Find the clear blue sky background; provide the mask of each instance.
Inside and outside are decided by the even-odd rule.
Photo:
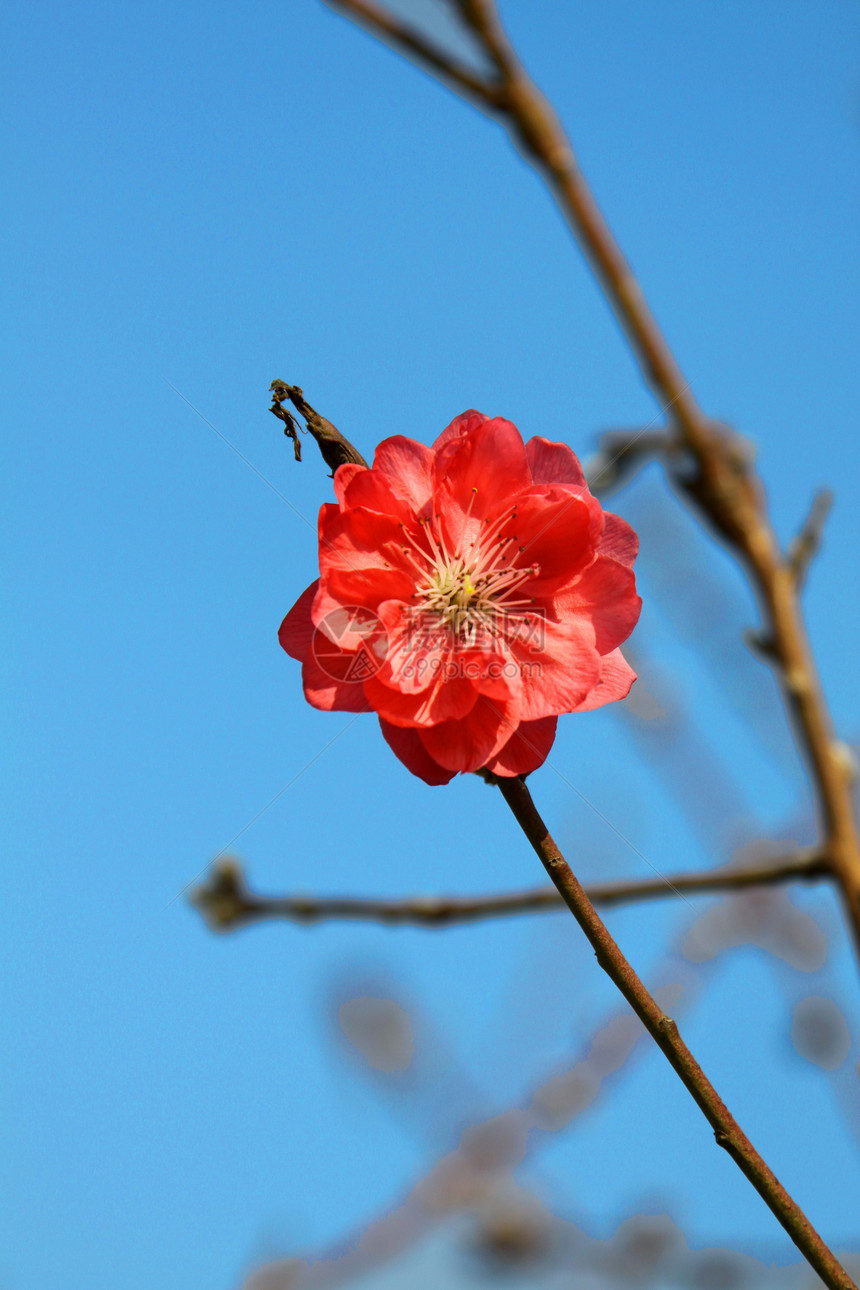
[[[600,428],[647,423],[658,412],[594,283],[545,191],[495,126],[316,2],[137,6],[35,3],[7,9],[2,25],[5,326],[3,368],[7,685],[3,923],[3,1117],[0,1279],[5,1290],[229,1290],[260,1257],[332,1241],[386,1207],[477,1112],[503,1109],[585,1043],[613,1000],[572,926],[559,917],[439,933],[271,926],[215,939],[178,894],[225,847],[240,855],[262,889],[383,893],[492,890],[539,882],[535,861],[492,793],[473,779],[429,790],[393,760],[373,719],[315,712],[303,703],[297,669],[276,643],[279,619],[315,573],[314,517],[331,486],[309,443],[300,468],[265,408],[272,377],[293,381],[366,451],[389,432],[429,440],[470,405],[589,452]],[[857,550],[860,546],[857,267],[860,63],[856,6],[766,2],[539,4],[510,0],[502,10],[526,60],[569,127],[581,161],[704,407],[754,437],[780,537],[794,533],[817,485],[833,483],[838,498],[806,596],[812,636],[840,732],[859,733]],[[810,839],[809,797],[783,728],[770,676],[738,643],[756,612],[734,568],[680,511],[661,527],[662,485],[655,467],[612,502],[643,531],[640,579],[646,606],[636,644],[677,687],[738,808],[729,819],[709,782],[697,812],[683,812],[617,712],[564,720],[552,761],[533,781],[547,817],[587,878],[651,872],[587,805],[592,802],[660,871],[710,865],[758,834]],[[857,1095],[858,984],[830,896],[811,890],[794,898],[831,932],[827,967],[789,991],[827,994],[844,1005],[855,1047],[832,1081],[792,1052],[790,1002],[767,956],[751,949],[720,960],[687,1023],[690,1041],[753,1137],[832,1241],[859,1245],[860,1161],[838,1099]],[[639,1062],[605,1105],[543,1154],[535,1174],[552,1205],[599,1235],[635,1208],[669,1208],[691,1239],[792,1258],[787,1242],[655,1055]],[[329,1003],[348,989],[412,999],[464,1078],[430,1117],[399,1118],[332,1046]],[[661,906],[613,913],[610,924],[644,973],[694,912]]]

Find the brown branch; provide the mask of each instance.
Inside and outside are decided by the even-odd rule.
[[[477,104],[505,125],[524,156],[545,179],[594,270],[628,338],[645,377],[694,460],[693,476],[678,475],[676,482],[747,569],[761,605],[764,622],[760,637],[771,651],[789,714],[812,777],[822,834],[860,955],[860,841],[852,801],[852,770],[835,735],[809,647],[799,603],[797,574],[791,557],[783,557],[767,516],[761,486],[747,450],[704,415],[647,305],[642,292],[577,165],[571,146],[551,107],[523,69],[502,29],[493,0],[457,0],[456,9],[499,75],[496,99]],[[364,23],[427,64],[455,89],[459,88],[444,58],[431,63],[421,47],[401,45],[391,27],[378,27],[378,7],[347,0],[326,0],[332,6],[355,16],[360,7]]]
[[[642,1021],[713,1128],[717,1144],[724,1148],[749,1180],[812,1267],[831,1290],[857,1290],[856,1285],[742,1131],[682,1039],[674,1020],[666,1015],[625,958],[556,845],[539,814],[524,780],[520,777],[497,780],[503,797],[569,909],[573,914],[594,949],[598,962]]]
[[[247,886],[241,867],[231,858],[215,864],[206,882],[193,890],[189,899],[215,931],[228,931],[263,920],[280,919],[306,924],[337,920],[359,920],[390,925],[410,925],[438,928],[528,913],[558,913],[565,902],[553,886],[486,896],[465,897],[433,896],[389,899],[301,896],[260,896]],[[591,902],[609,907],[643,900],[667,898],[685,894],[704,895],[796,881],[810,882],[827,877],[830,872],[827,856],[813,848],[757,866],[678,874],[666,878],[599,884],[587,888]]]
[[[275,379],[270,386],[273,402],[270,411],[285,424],[285,433],[293,440],[296,459],[301,460],[300,442],[297,435],[295,418],[283,405],[284,401],[289,401],[304,419],[308,430],[316,441],[323,457],[333,474],[341,464],[352,463],[367,466],[367,462],[361,454],[332,423],[315,411],[305,399],[301,388]]]

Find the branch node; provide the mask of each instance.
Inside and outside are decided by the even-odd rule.
[[[200,912],[211,929],[220,932],[229,930],[244,920],[250,911],[252,904],[241,866],[235,859],[225,858],[215,863],[206,882],[194,888],[189,895],[189,902]]]

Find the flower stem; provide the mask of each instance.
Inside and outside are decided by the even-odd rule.
[[[712,1127],[718,1145],[724,1148],[750,1181],[812,1267],[831,1290],[857,1290],[856,1285],[742,1131],[683,1040],[673,1019],[664,1013],[619,949],[546,827],[522,778],[497,778],[502,795],[556,887],[594,949],[599,964],[615,984],[654,1039]]]

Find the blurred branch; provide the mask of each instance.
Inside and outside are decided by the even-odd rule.
[[[289,401],[304,419],[308,430],[316,441],[323,457],[333,474],[341,464],[352,463],[367,466],[366,460],[332,423],[315,411],[304,397],[301,387],[291,385],[275,379],[270,386],[273,402],[270,411],[284,423],[286,433],[293,441],[296,460],[301,461],[301,449],[296,427],[296,418],[282,403]]]
[[[834,500],[833,492],[826,488],[818,491],[815,497],[809,514],[801,529],[788,549],[787,560],[794,573],[797,588],[801,590],[810,565],[820,547],[823,534],[823,530]]]
[[[601,434],[597,450],[584,465],[584,471],[591,492],[605,496],[629,481],[633,474],[654,457],[668,458],[679,451],[678,437],[664,431],[645,427],[634,430],[611,430]]]
[[[393,925],[413,925],[437,928],[513,915],[560,911],[565,903],[554,886],[480,897],[427,896],[397,899],[297,896],[260,896],[248,888],[241,867],[232,858],[214,865],[206,883],[193,890],[189,899],[215,931],[229,931],[261,920],[282,919],[304,924],[335,920],[357,920]],[[600,884],[587,888],[591,902],[609,907],[635,901],[673,897],[683,893],[703,895],[795,881],[813,881],[829,876],[830,868],[826,855],[813,847],[757,866],[678,874],[668,878]]]
[[[523,777],[497,779],[502,796],[594,950],[599,963],[652,1036],[714,1130],[716,1143],[725,1149],[758,1192],[805,1258],[831,1290],[858,1290],[853,1281],[767,1165],[732,1116],[681,1037],[674,1019],[666,1015],[623,955],[555,843],[536,808]]]
[[[511,1174],[539,1149],[599,1101],[637,1052],[642,1052],[645,1032],[637,1018],[626,1007],[609,1013],[575,1060],[558,1067],[515,1104],[465,1127],[457,1146],[438,1159],[393,1207],[349,1235],[303,1259],[288,1259],[263,1265],[246,1281],[242,1290],[335,1290],[392,1261],[452,1214],[479,1211],[510,1180]],[[670,1008],[689,1003],[696,978],[687,987],[677,984],[678,966],[672,964],[670,977],[654,991]]]
[[[704,415],[648,307],[643,294],[578,167],[569,142],[553,110],[522,67],[503,30],[493,0],[456,0],[455,10],[498,75],[492,93],[471,100],[506,127],[522,153],[547,182],[597,276],[627,336],[644,375],[692,459],[692,470],[674,473],[675,485],[690,499],[747,570],[761,604],[764,623],[760,638],[768,644],[797,737],[812,775],[821,829],[860,954],[860,841],[852,801],[852,769],[836,739],[808,643],[799,604],[796,559],[783,556],[767,516],[762,489],[746,444]],[[459,93],[464,89],[449,57],[434,48],[431,58],[421,37],[406,43],[397,33],[398,22],[379,6],[356,0],[325,0],[428,67]]]

